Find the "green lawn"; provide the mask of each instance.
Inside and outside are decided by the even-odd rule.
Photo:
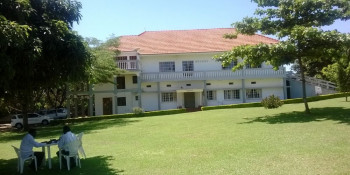
[[[304,114],[304,104],[295,104],[285,105],[278,109],[268,110],[260,107],[250,108],[214,110],[163,116],[105,120],[71,124],[72,131],[76,133],[84,132],[83,142],[87,158],[82,160],[82,169],[75,168],[68,172],[64,170],[60,171],[57,158],[53,158],[53,169],[42,168],[37,174],[104,174],[195,174],[282,174],[350,174],[350,102],[345,102],[345,97],[309,103],[312,114],[308,115]],[[11,145],[19,146],[20,140],[24,133],[8,132],[1,132],[0,137],[0,174],[16,174],[16,157]],[[37,140],[42,141],[59,137],[62,125],[39,128]],[[26,167],[25,172],[31,174],[36,174]],[[56,152],[58,148],[53,148],[52,153]]]

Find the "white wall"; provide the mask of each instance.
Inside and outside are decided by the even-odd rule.
[[[112,93],[96,93],[95,96],[95,115],[97,116],[99,115],[103,115],[103,98],[112,98],[113,107],[114,109],[114,94]]]
[[[290,83],[290,88],[291,98],[302,98],[303,94],[302,89],[302,82],[300,81],[291,80]],[[306,93],[307,97],[314,96],[316,95],[315,88],[315,86],[313,85],[306,84]]]
[[[158,110],[158,94],[156,93],[142,93],[142,107],[144,110],[145,111],[153,111]]]
[[[142,63],[141,61],[142,70],[144,73],[153,72],[159,72],[159,62],[174,61],[175,61],[175,71],[177,72],[181,72],[182,70],[182,61],[194,61],[194,69],[195,71],[216,70],[221,70],[221,63],[214,60],[211,58],[216,54],[201,53],[203,54],[197,53],[197,54],[177,55],[170,54],[168,55],[143,55],[141,58]]]
[[[246,79],[245,82],[245,87],[248,88],[255,88],[272,87],[283,87],[283,79],[281,78],[266,78],[262,79]],[[256,84],[252,84],[252,82],[256,82]]]

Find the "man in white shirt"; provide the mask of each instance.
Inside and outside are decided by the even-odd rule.
[[[34,139],[36,136],[36,131],[35,129],[31,129],[27,132],[29,133],[25,135],[21,142],[20,148],[21,152],[21,157],[25,158],[30,156],[33,154],[36,156],[37,160],[37,165],[39,168],[45,155],[43,152],[33,152],[33,147],[40,147],[45,146],[45,143],[39,143],[34,140]],[[34,170],[35,170],[35,164],[34,160],[33,160],[30,165],[30,168]]]
[[[67,148],[67,144],[73,141],[77,140],[77,139],[76,135],[72,133],[70,128],[68,127],[70,126],[65,125],[63,128],[63,136],[62,134],[58,141],[58,147],[62,150],[60,154],[69,155],[69,149]],[[75,165],[74,161],[76,160],[72,159],[71,160],[72,165]],[[63,165],[67,164],[65,162],[65,159],[62,158],[63,164]],[[56,152],[57,156],[59,156],[59,152]]]

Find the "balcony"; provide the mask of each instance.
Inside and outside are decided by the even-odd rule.
[[[117,67],[124,70],[139,70],[139,67],[138,60],[118,60],[116,63]]]
[[[175,81],[198,80],[225,80],[234,79],[257,78],[272,78],[285,77],[285,71],[286,70],[282,69],[276,71],[272,69],[256,68],[251,68],[253,69],[248,69],[238,70],[234,72],[230,70],[208,71],[202,71],[180,72],[172,72],[150,73],[142,73],[141,78],[143,82],[148,82]]]

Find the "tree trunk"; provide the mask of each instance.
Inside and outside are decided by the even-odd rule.
[[[300,67],[300,71],[302,83],[302,85],[303,99],[305,107],[305,111],[306,113],[310,113],[310,111],[306,97],[306,85],[305,76],[302,60],[300,56],[298,59]]]
[[[28,84],[28,88],[27,88],[23,91],[22,98],[23,98],[22,102],[23,102],[22,106],[23,122],[23,128],[26,132],[27,131],[29,130],[28,117],[28,112],[31,101],[30,99],[32,98],[32,92],[30,86],[32,85]]]

